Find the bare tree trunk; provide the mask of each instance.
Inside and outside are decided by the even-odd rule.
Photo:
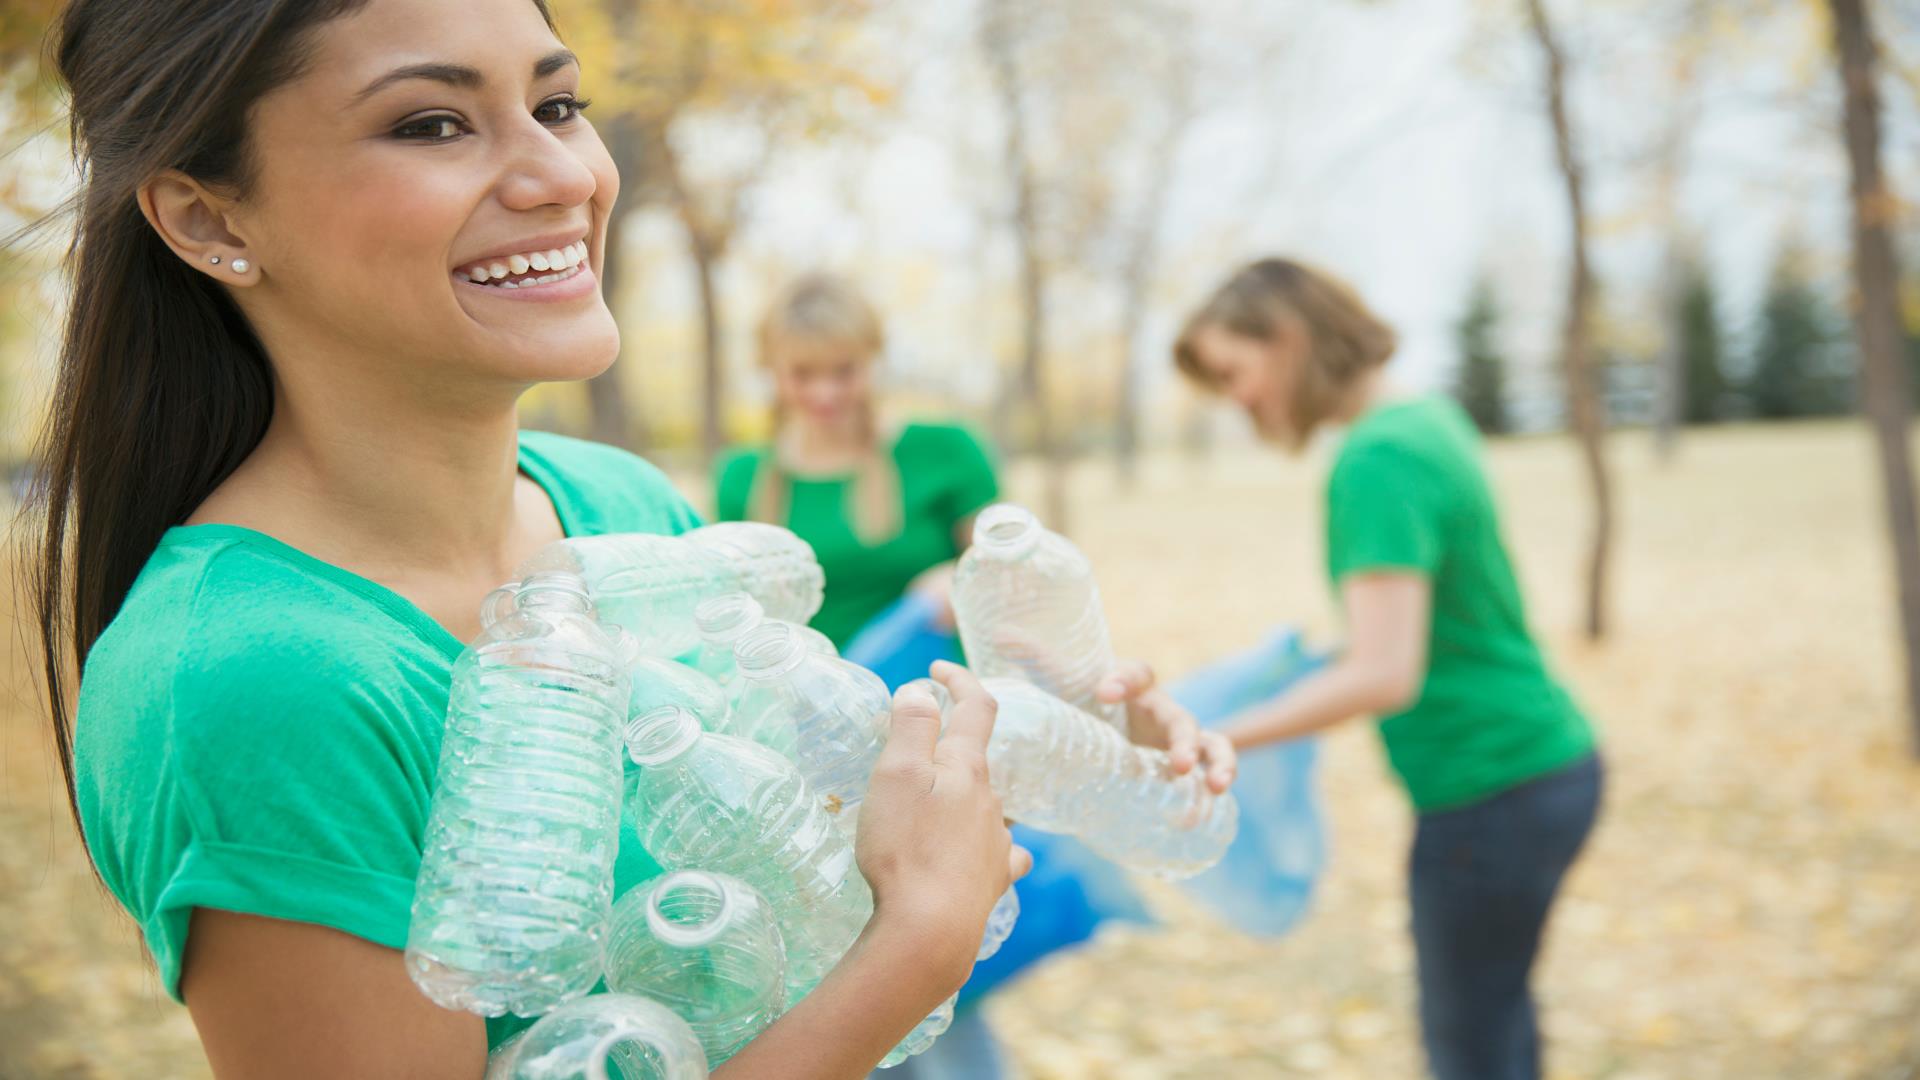
[[[1586,635],[1595,641],[1605,636],[1607,628],[1607,582],[1613,525],[1612,486],[1604,450],[1605,415],[1591,358],[1590,309],[1594,282],[1589,254],[1583,167],[1578,158],[1566,90],[1566,63],[1543,0],[1527,0],[1530,21],[1545,62],[1545,86],[1549,115],[1554,131],[1558,164],[1564,180],[1572,229],[1571,264],[1562,346],[1568,410],[1586,468],[1594,502],[1594,514],[1586,578]]]
[[[1920,757],[1920,537],[1907,428],[1911,394],[1897,294],[1898,272],[1890,231],[1900,205],[1884,175],[1880,160],[1880,106],[1877,90],[1877,46],[1863,0],[1830,0],[1844,97],[1843,120],[1851,177],[1855,285],[1857,290],[1856,325],[1865,383],[1865,409],[1876,434],[1890,535],[1894,550],[1904,644],[1908,714],[1914,753]]]
[[[643,415],[629,406],[622,378],[627,361],[623,355],[623,362],[586,383],[590,414],[590,438],[632,450],[641,449],[648,441]],[[626,280],[624,260],[624,223],[627,212],[640,201],[634,197],[625,206],[617,208],[609,220],[603,246],[602,293],[617,319],[623,309],[621,289]],[[602,127],[602,135],[618,172],[638,192],[645,161],[641,141],[629,120],[618,117]]]
[[[1014,188],[1013,228],[1019,251],[1019,286],[1022,310],[1021,358],[1019,392],[1031,421],[1034,448],[1044,463],[1045,480],[1044,511],[1048,526],[1063,531],[1069,527],[1064,457],[1053,433],[1045,381],[1046,277],[1039,245],[1035,183],[1022,97],[1011,4],[1006,0],[989,0],[982,22],[982,45],[1006,121],[1004,157]],[[1009,401],[1002,395],[1003,408]]]
[[[658,167],[658,171],[685,234],[700,302],[702,339],[701,344],[703,383],[700,448],[703,465],[710,465],[725,445],[723,408],[725,389],[722,306],[714,270],[724,248],[725,239],[714,234],[684,181],[678,159],[664,129],[649,139]]]

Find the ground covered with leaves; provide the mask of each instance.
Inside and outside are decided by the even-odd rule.
[[[1535,623],[1602,729],[1610,771],[1605,816],[1557,914],[1539,982],[1553,1078],[1913,1080],[1920,1072],[1920,784],[1898,705],[1896,620],[1870,445],[1853,426],[1726,428],[1688,437],[1672,465],[1657,466],[1644,439],[1626,435],[1613,448],[1623,498],[1611,637],[1597,646],[1580,638],[1579,579],[1587,517],[1577,458],[1564,440],[1517,440],[1495,447],[1492,466]],[[1028,1078],[1418,1077],[1403,877],[1410,817],[1364,724],[1329,736],[1321,777],[1334,850],[1313,914],[1284,940],[1250,941],[1164,895],[1165,929],[1115,932],[1048,963],[991,1001],[990,1016]],[[1075,474],[1075,532],[1100,568],[1118,646],[1171,674],[1252,642],[1274,623],[1297,622],[1328,642],[1334,625],[1320,567],[1318,466],[1225,450],[1207,461],[1153,460],[1136,490],[1120,494],[1100,464]],[[68,826],[16,658],[0,768],[0,1077],[207,1076],[187,1015],[161,994],[130,925],[92,881]],[[1014,492],[1038,494],[1023,472]]]

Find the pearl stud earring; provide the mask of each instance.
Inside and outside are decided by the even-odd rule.
[[[249,262],[245,259],[235,259],[231,264],[231,268],[235,273],[242,274],[247,273],[250,268]]]

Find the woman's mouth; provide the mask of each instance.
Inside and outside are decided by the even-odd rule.
[[[454,271],[453,276],[458,280],[485,287],[512,290],[555,284],[577,277],[588,271],[588,248],[585,240],[579,240],[560,248],[501,256]]]

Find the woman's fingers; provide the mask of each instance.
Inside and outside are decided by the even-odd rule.
[[[1164,736],[1171,767],[1176,774],[1188,773],[1198,761],[1199,726],[1193,715],[1164,693],[1156,693],[1151,701],[1141,703],[1149,706]]]
[[[1199,736],[1200,757],[1206,762],[1206,777],[1209,788],[1216,794],[1227,792],[1237,775],[1237,753],[1229,739],[1217,731],[1204,731]]]
[[[1153,687],[1155,680],[1154,672],[1146,662],[1135,660],[1126,660],[1119,663],[1103,680],[1095,692],[1098,700],[1109,704],[1134,699]]]
[[[949,710],[944,741],[954,744],[956,748],[975,752],[984,757],[991,738],[997,711],[997,702],[972,673],[956,664],[940,661],[931,666],[932,677],[947,689],[952,697],[952,704]]]
[[[1027,875],[1033,868],[1033,859],[1030,851],[1017,844],[1013,844],[1010,849],[1009,856],[1009,863],[1010,881],[1018,881]]]
[[[883,756],[894,756],[922,763],[931,762],[940,735],[941,717],[939,705],[925,687],[910,683],[901,687],[893,697],[891,725],[888,740],[882,752]]]

